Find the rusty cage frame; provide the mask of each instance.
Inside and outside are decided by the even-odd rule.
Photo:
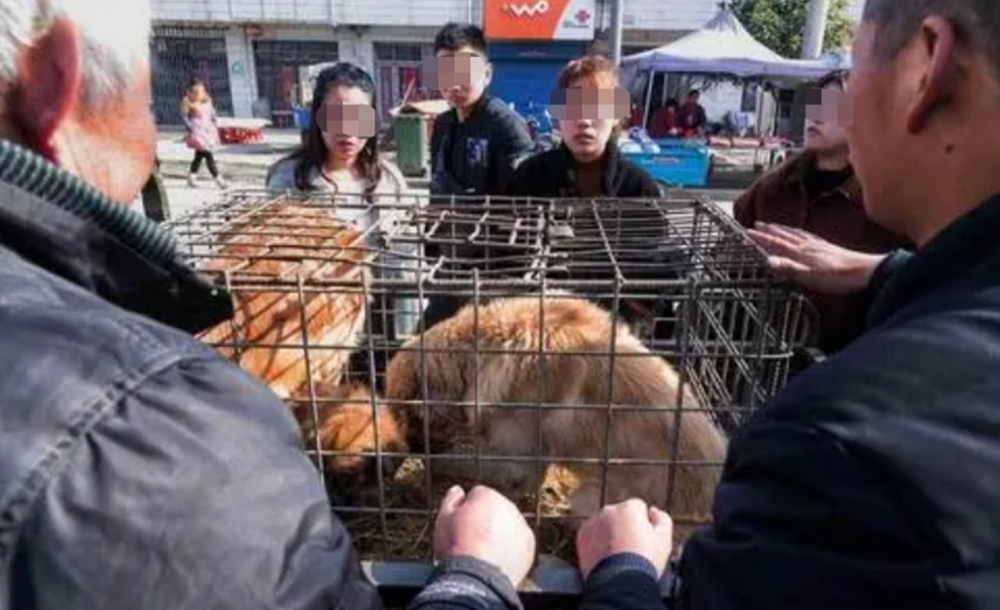
[[[417,195],[381,196],[375,204],[363,197],[233,191],[221,202],[165,224],[178,238],[182,255],[197,269],[214,276],[240,304],[241,295],[274,295],[262,308],[281,308],[297,331],[278,338],[247,335],[262,307],[239,313],[225,333],[202,337],[239,363],[252,351],[288,352],[301,360],[305,384],[282,396],[305,412],[306,450],[324,476],[333,509],[346,524],[360,550],[365,569],[390,604],[403,602],[423,585],[432,558],[425,540],[407,540],[401,553],[393,532],[429,537],[440,492],[433,487],[433,462],[450,458],[475,461],[477,478],[491,462],[533,464],[539,479],[524,514],[539,536],[539,552],[553,552],[543,531],[547,522],[565,520],[565,515],[543,514],[543,463],[557,461],[542,454],[542,409],[574,407],[542,403],[546,383],[544,363],[552,357],[537,340],[538,401],[517,405],[483,404],[479,396],[481,360],[506,351],[481,346],[479,312],[493,300],[526,295],[539,301],[538,334],[544,337],[545,302],[564,292],[602,306],[612,317],[608,354],[609,387],[615,384],[617,332],[632,332],[654,357],[664,358],[679,373],[678,402],[688,390],[721,430],[731,432],[785,383],[794,352],[808,344],[815,326],[798,290],[766,274],[766,257],[734,220],[713,203],[680,190],[655,200],[583,200],[493,197],[432,199]],[[462,353],[475,362],[472,400],[438,401],[438,405],[474,408],[476,425],[484,408],[504,407],[537,410],[538,438],[531,456],[489,455],[477,436],[474,454],[432,454],[425,337],[419,326],[435,298],[473,304],[474,347]],[[358,400],[378,423],[385,380],[385,364],[409,340],[416,342],[424,388],[415,408],[425,409],[423,452],[395,451],[379,442],[380,425],[374,424],[375,449],[352,453],[325,450],[320,440],[321,415],[347,399],[327,397],[315,363],[325,351],[344,350],[344,377],[378,390]],[[325,344],[309,335],[312,298],[344,299],[353,294],[368,304],[360,316],[359,343]],[[574,570],[557,563],[540,566],[525,587],[528,606],[555,607],[573,603],[582,587]],[[330,461],[348,456],[376,463],[368,492],[378,492],[371,506],[347,501],[328,472]],[[419,507],[412,493],[390,502],[386,491],[393,478],[382,465],[391,460],[424,463],[419,476],[426,504]],[[607,420],[603,455],[557,460],[601,465],[601,499],[608,492],[608,468],[615,464],[662,464],[663,460],[612,459],[610,440],[614,410],[609,390],[607,403],[575,406],[601,410]],[[347,241],[331,239],[330,216],[352,221],[354,230]],[[679,464],[675,436],[670,463]],[[720,469],[721,463],[683,465]],[[677,468],[670,469],[669,501]]]

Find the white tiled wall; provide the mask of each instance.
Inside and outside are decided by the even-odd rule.
[[[624,13],[624,27],[650,30],[697,30],[718,12],[718,0],[625,0]],[[606,20],[610,20],[610,7],[603,11]]]
[[[334,0],[334,18],[336,23],[341,24],[439,26],[449,21],[466,21],[474,18],[477,13],[476,5],[483,0]]]
[[[242,28],[230,28],[226,33],[226,45],[228,57],[230,86],[232,97],[234,116],[240,118],[247,118],[252,117],[252,102],[258,97],[253,59],[252,47],[247,41]]]
[[[243,22],[286,22],[309,23],[331,23],[334,4],[337,0],[152,0],[153,15],[155,20],[170,21]]]

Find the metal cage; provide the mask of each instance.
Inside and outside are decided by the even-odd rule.
[[[325,195],[280,195],[243,191],[170,224],[189,262],[230,290],[236,305],[236,318],[201,337],[268,384],[289,403],[302,427],[306,449],[323,475],[334,511],[347,525],[372,577],[389,592],[419,586],[432,556],[433,519],[439,500],[451,484],[483,481],[516,500],[539,537],[539,550],[547,559],[525,587],[558,597],[579,592],[575,572],[562,561],[573,561],[573,523],[591,507],[629,495],[643,495],[670,511],[681,533],[704,524],[722,459],[714,439],[695,451],[699,434],[729,434],[785,383],[794,351],[805,345],[814,326],[796,289],[767,275],[765,257],[729,216],[712,203],[679,192],[656,200],[605,200],[454,198],[438,201],[415,195],[369,198]]]

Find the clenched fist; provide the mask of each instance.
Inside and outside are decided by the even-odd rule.
[[[577,548],[581,571],[585,579],[589,577],[594,568],[606,558],[623,553],[633,553],[648,559],[655,567],[659,577],[664,573],[672,548],[672,520],[666,513],[654,507],[648,507],[642,500],[630,500],[623,503],[606,507],[583,524],[577,535]]]
[[[494,565],[509,577],[515,587],[528,575],[534,561],[536,542],[534,534],[515,505],[501,494],[485,486],[477,486],[467,494],[460,487],[456,486],[449,490],[442,502],[436,524],[434,536],[434,549],[438,560],[459,557],[472,557]]]

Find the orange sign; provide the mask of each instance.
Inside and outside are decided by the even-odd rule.
[[[485,25],[484,32],[488,40],[592,40],[594,35],[594,26],[596,15],[596,0],[484,0],[485,12]]]

